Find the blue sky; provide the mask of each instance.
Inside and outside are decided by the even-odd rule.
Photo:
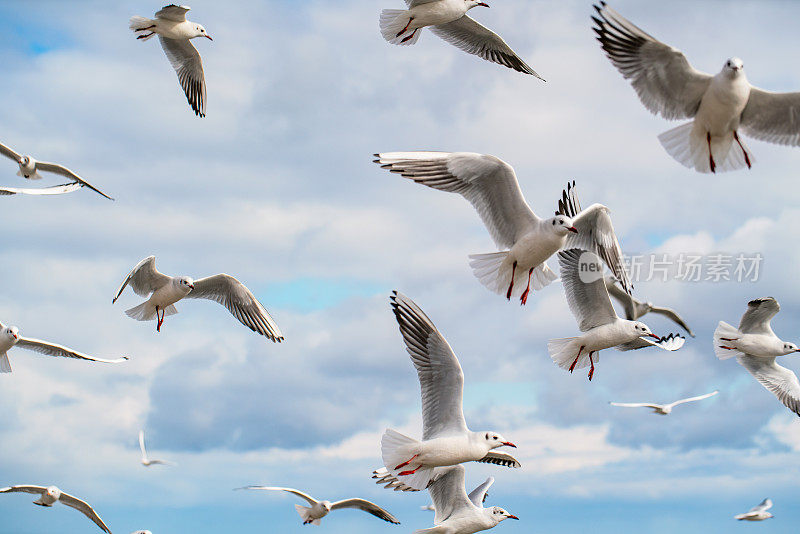
[[[376,25],[380,8],[401,7],[402,1],[194,2],[190,18],[204,24],[215,41],[196,43],[204,58],[208,88],[208,117],[195,119],[157,42],[137,42],[126,26],[131,14],[149,15],[161,6],[134,2],[0,2],[1,141],[38,158],[63,162],[118,199],[113,204],[85,190],[57,198],[5,197],[2,202],[0,322],[19,326],[22,335],[49,339],[101,356],[131,355],[130,363],[113,367],[50,359],[17,349],[10,353],[14,374],[0,377],[0,484],[55,484],[90,501],[116,533],[304,532],[289,496],[231,491],[246,484],[288,485],[330,500],[358,495],[376,501],[401,519],[397,527],[356,512],[333,513],[320,527],[331,533],[409,532],[431,526],[432,515],[418,510],[428,496],[391,493],[372,484],[369,473],[380,464],[379,436],[387,425],[417,436],[420,432],[418,384],[388,306],[389,291],[397,288],[417,301],[451,342],[466,372],[465,406],[471,427],[496,429],[518,444],[523,470],[468,465],[468,486],[496,476],[489,503],[507,508],[523,520],[501,524],[496,532],[633,532],[662,533],[795,532],[800,515],[794,466],[800,454],[800,422],[733,361],[717,361],[710,337],[718,320],[736,323],[749,299],[774,294],[784,309],[772,323],[778,334],[797,343],[800,297],[796,276],[800,192],[795,177],[800,151],[750,141],[757,162],[752,171],[706,177],[683,169],[663,152],[656,135],[676,125],[650,115],[600,50],[590,29],[591,2],[506,0],[473,15],[498,32],[549,82],[545,83],[466,55],[426,32],[415,47],[393,47],[382,41]],[[464,199],[424,188],[382,171],[371,162],[373,152],[416,149],[483,152],[503,158],[515,167],[527,199],[536,213],[551,213],[566,182],[575,178],[582,204],[606,203],[627,254],[762,253],[762,275],[756,283],[640,282],[637,296],[679,309],[698,334],[678,353],[604,353],[592,383],[557,369],[546,354],[546,340],[578,332],[556,283],[520,307],[486,291],[471,275],[466,255],[496,250],[478,217]],[[665,5],[621,0],[612,5],[650,33],[687,53],[696,68],[715,73],[730,55],[742,57],[751,83],[775,91],[800,89],[800,72],[784,51],[793,46],[800,5],[784,2],[675,2]],[[223,308],[208,302],[178,303],[180,314],[167,319],[162,334],[122,313],[140,301],[130,292],[112,306],[113,293],[132,266],[154,253],[163,272],[199,277],[227,271],[251,287],[281,325],[287,341],[275,346],[240,326]],[[95,527],[71,509],[33,507],[27,495],[0,497],[0,534],[93,533]],[[721,394],[703,403],[681,407],[667,419],[607,406],[612,401],[667,401],[716,389]],[[137,432],[145,427],[152,455],[176,460],[178,467],[146,470],[138,464]],[[731,518],[770,496],[776,518],[761,524],[739,524]],[[2,185],[22,185],[11,162],[0,162]],[[659,333],[674,327],[657,316],[647,321]]]

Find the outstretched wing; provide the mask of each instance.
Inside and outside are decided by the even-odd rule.
[[[782,145],[800,146],[800,92],[788,93],[775,93],[752,87],[749,99],[741,117],[740,128],[743,133],[760,140]]]
[[[92,185],[64,166],[58,164],[43,162],[37,162],[36,165],[37,170],[54,173],[71,179],[80,184],[94,191],[107,199],[114,200],[113,198],[107,195]]]
[[[163,8],[155,13],[155,17],[176,22],[182,22],[186,21],[186,14],[191,8],[188,6],[171,4]]]
[[[127,357],[123,357],[116,359],[104,359],[98,358],[81,353],[60,345],[30,338],[21,337],[15,346],[33,351],[50,356],[71,358],[103,363],[120,363],[130,359]]]
[[[479,460],[476,462],[482,463],[486,463],[505,467],[516,468],[520,468],[521,464],[515,457],[508,453],[492,450]]]
[[[384,509],[369,501],[357,498],[353,498],[334,502],[331,506],[331,510],[350,508],[360,509],[361,510],[371,514],[387,522],[395,524],[401,524],[394,516]]]
[[[0,493],[24,493],[40,495],[45,492],[46,488],[41,486],[27,485],[18,485],[16,486],[8,487],[0,489]]]
[[[800,416],[800,383],[796,375],[790,370],[777,364],[774,358],[761,358],[747,354],[737,357],[737,361],[751,373],[765,388],[771,392],[790,410]]]
[[[661,405],[656,404],[652,403],[624,403],[610,402],[609,404],[613,406],[618,407],[636,408],[643,407],[655,409],[661,408]]]
[[[654,346],[669,351],[676,351],[683,347],[686,341],[684,337],[679,334],[674,334],[672,333],[667,336],[662,337],[658,340],[640,337],[633,341],[616,347],[617,350],[624,351],[635,350]]]
[[[252,486],[247,486],[234,489],[236,490],[252,490],[275,491],[282,491],[290,493],[300,497],[306,501],[313,506],[319,502],[309,495],[299,490],[291,488],[277,487],[271,487],[251,485]]]
[[[679,400],[672,403],[672,406],[676,406],[682,404],[706,399],[718,394],[719,392],[716,390],[712,392],[707,394]]]
[[[50,187],[40,188],[24,188],[0,187],[0,195],[28,194],[29,195],[55,195],[73,192],[81,188],[83,186],[78,183],[70,183]]]
[[[599,326],[611,323],[617,319],[616,313],[611,303],[602,275],[602,268],[595,254],[579,249],[570,249],[558,252],[562,280],[569,307],[576,319],[580,330],[585,332]]]
[[[92,507],[87,503],[71,495],[62,492],[58,501],[65,505],[73,508],[81,512],[108,534],[111,534],[111,530],[106,525]]]
[[[142,455],[142,459],[146,459],[147,457],[146,449],[145,445],[144,436],[144,431],[140,429],[139,436],[139,442],[140,450]]]
[[[683,328],[691,337],[695,337],[695,335],[688,325],[676,311],[670,308],[664,307],[659,307],[653,306],[650,311],[652,313],[663,315],[671,320]]]
[[[763,334],[774,335],[770,325],[771,319],[780,311],[780,307],[776,299],[772,297],[766,297],[753,300],[748,303],[748,308],[741,318],[740,324],[738,330],[744,334]]]
[[[465,468],[459,464],[448,469],[444,474],[434,481],[429,488],[429,492],[433,501],[435,512],[434,523],[438,525],[453,515],[464,509],[474,509],[475,506],[466,493],[465,484]]]
[[[492,477],[488,477],[486,481],[474,489],[468,496],[469,500],[477,507],[482,508],[485,501],[488,495],[488,490],[493,484],[495,479]]]
[[[762,502],[751,509],[750,512],[758,512],[765,511],[769,509],[773,506],[771,499],[767,498],[762,501]]]
[[[200,117],[205,117],[206,87],[201,56],[197,50],[189,40],[183,40],[167,38],[159,35],[159,40],[168,59],[176,72],[181,86],[193,111]]]
[[[11,159],[16,163],[18,163],[22,156],[9,147],[6,146],[0,143],[0,155],[3,155]]]
[[[171,278],[157,271],[155,264],[155,256],[151,256],[144,259],[137,264],[129,274],[118,290],[117,294],[112,301],[114,304],[129,283],[133,290],[138,296],[145,297],[149,296],[152,292],[170,282]]]

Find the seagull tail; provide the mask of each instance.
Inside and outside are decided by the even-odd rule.
[[[722,348],[724,346],[731,346],[732,342],[723,340],[722,338],[729,339],[737,339],[742,335],[737,328],[723,321],[720,321],[717,328],[714,333],[714,351],[718,359],[723,360],[744,355],[741,351]]]
[[[421,33],[421,29],[417,30],[410,39],[406,39],[414,30],[408,30],[406,29],[410,22],[410,16],[408,10],[388,9],[383,9],[380,15],[380,31],[385,40],[393,44],[402,45],[412,45],[417,42]]]
[[[711,139],[711,150],[709,155],[709,146],[707,137],[701,129],[695,127],[694,122],[689,122],[658,135],[659,140],[666,151],[676,160],[687,168],[692,168],[701,173],[726,172],[752,166],[755,159],[752,153],[739,136],[739,141],[735,140],[733,131],[723,138],[715,137]],[[712,171],[711,162],[713,158],[714,168]]]
[[[130,18],[129,27],[132,31],[137,32],[142,31],[152,26],[152,25],[156,23],[152,20],[144,17],[138,16],[134,16]],[[153,33],[143,33],[139,38],[143,40],[147,40],[153,37]]]
[[[295,508],[300,516],[304,524],[307,522],[309,522],[314,525],[320,525],[320,519],[312,519],[310,516],[311,512],[311,508],[307,507],[297,504],[295,504]]]
[[[141,304],[130,309],[125,312],[129,317],[139,321],[148,321],[156,319],[156,308],[150,301],[146,301]],[[177,308],[173,305],[169,305],[164,310],[164,317],[177,314],[178,312]]]
[[[562,338],[552,339],[548,341],[548,351],[552,360],[562,369],[569,370],[573,365],[577,356],[578,360],[573,369],[578,369],[587,367],[590,363],[589,356],[589,352],[585,350],[581,351],[579,336],[570,338]],[[595,364],[599,361],[599,353],[595,353],[592,357]]]
[[[404,485],[415,490],[423,490],[427,488],[433,477],[435,471],[431,468],[420,466],[412,460],[420,451],[421,442],[390,429],[387,429],[381,439],[381,447],[382,457],[386,469]],[[399,475],[404,471],[415,471],[412,475]]]
[[[448,531],[445,527],[441,526],[438,526],[427,529],[424,529],[415,531],[414,534],[444,534]]]
[[[520,297],[527,286],[527,271],[519,268],[514,269],[509,259],[509,251],[469,255],[470,265],[476,278],[489,290],[497,294]],[[531,288],[537,292],[559,278],[555,273],[546,264],[542,263],[533,269],[531,276]],[[507,294],[511,283],[512,273],[514,274],[513,287],[510,295]]]
[[[36,171],[32,174],[28,176],[23,175],[22,170],[20,170],[16,172],[17,176],[33,180],[38,180],[42,179],[42,176]]]
[[[12,371],[8,357],[7,353],[3,353],[0,357],[0,373],[11,373]]]

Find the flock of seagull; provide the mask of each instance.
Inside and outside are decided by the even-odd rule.
[[[490,291],[525,305],[532,295],[559,279],[581,335],[550,340],[546,346],[554,363],[569,372],[588,367],[588,380],[592,381],[601,351],[612,348],[625,351],[654,347],[669,351],[681,350],[687,339],[679,334],[657,335],[640,319],[649,313],[665,315],[694,338],[694,333],[675,310],[635,299],[608,207],[596,203],[582,210],[573,181],[561,193],[554,216],[542,219],[527,204],[512,166],[489,154],[415,151],[378,153],[373,160],[385,170],[430,188],[461,195],[475,208],[499,251],[469,255],[469,264],[477,280]],[[800,146],[800,93],[772,93],[749,85],[740,59],[731,57],[714,77],[694,69],[680,51],[654,38],[601,1],[592,17],[598,41],[610,61],[631,84],[646,109],[667,119],[691,119],[658,137],[667,152],[681,164],[696,171],[714,173],[752,167],[755,159],[739,135],[790,146]],[[419,379],[422,401],[422,436],[420,440],[387,428],[380,443],[383,466],[372,472],[376,483],[395,491],[430,491],[434,527],[415,532],[437,534],[470,534],[489,529],[516,516],[500,507],[483,508],[493,477],[467,494],[464,463],[479,462],[520,469],[521,463],[505,450],[517,447],[496,430],[470,431],[463,413],[464,374],[456,354],[428,316],[412,299],[394,291],[389,300],[406,348]],[[225,306],[240,323],[277,344],[285,339],[275,320],[247,287],[231,275],[219,274],[199,279],[164,275],[156,269],[154,255],[138,263],[125,279],[111,302],[115,304],[127,287],[146,300],[124,312],[138,321],[155,321],[160,332],[166,316],[177,314],[176,303],[185,299],[209,299]],[[545,81],[497,35],[466,14],[474,7],[490,7],[478,0],[406,0],[407,9],[383,9],[379,21],[381,36],[394,45],[416,44],[424,28],[466,52]],[[796,345],[778,338],[769,323],[781,308],[776,299],[769,297],[751,300],[737,328],[721,321],[714,334],[714,352],[721,361],[733,358],[794,413],[800,415],[800,383],[793,372],[775,363],[777,357],[800,352]],[[155,18],[131,17],[130,28],[142,42],[157,36],[195,115],[206,116],[206,86],[201,56],[190,40],[199,37],[212,39],[203,26],[185,19],[190,7],[171,5],[157,11]],[[87,188],[106,198],[114,199],[63,165],[38,161],[0,143],[0,153],[19,165],[18,175],[29,180],[41,180],[41,173],[52,173],[68,179],[68,183],[42,188],[0,187],[0,195],[55,195]],[[356,497],[337,501],[318,500],[292,487],[248,486],[237,489],[289,492],[310,506],[295,505],[303,523],[317,525],[333,510],[359,509],[395,525],[400,521],[378,505]],[[0,323],[0,372],[11,373],[8,351],[16,346],[46,355],[115,364],[129,358],[100,359],[54,343],[19,336],[19,328]],[[82,512],[105,532],[112,532],[89,504],[52,486],[21,485],[0,489],[0,493],[38,494],[35,504],[49,508],[58,502]],[[708,399],[719,391],[667,403],[610,403],[615,407],[648,408],[658,415],[669,415],[677,405]],[[767,500],[735,519],[759,522],[770,517],[771,500]],[[143,467],[175,464],[147,457],[143,429],[138,435]],[[557,275],[546,262],[555,256],[561,271]],[[624,318],[617,315],[612,298],[622,306]]]

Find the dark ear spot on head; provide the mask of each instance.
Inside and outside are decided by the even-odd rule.
[[[489,433],[487,432],[485,436],[485,439],[488,440],[489,438]]]

